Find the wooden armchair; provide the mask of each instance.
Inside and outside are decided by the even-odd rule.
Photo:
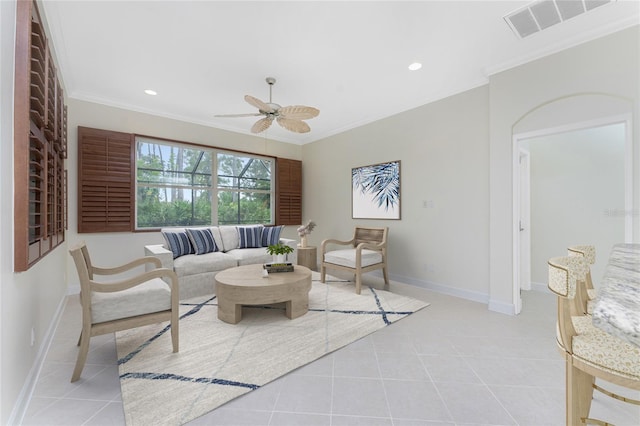
[[[82,329],[78,344],[80,347],[76,364],[72,375],[71,383],[79,379],[86,361],[91,337],[160,322],[170,321],[173,352],[178,352],[179,346],[178,322],[179,318],[179,297],[178,278],[174,271],[161,267],[160,260],[154,257],[143,257],[121,266],[110,268],[100,268],[92,264],[86,244],[83,241],[69,250],[76,266],[81,286],[80,298],[82,309]],[[140,274],[131,278],[114,281],[94,281],[94,275],[112,275],[124,272],[151,262],[158,268]],[[170,284],[164,281],[162,277],[169,278]]]
[[[321,269],[321,282],[325,283],[326,269],[334,269],[350,271],[355,274],[356,291],[357,295],[361,293],[362,273],[378,269],[382,269],[384,278],[385,286],[389,285],[387,270],[387,242],[388,228],[374,228],[356,227],[353,238],[347,241],[332,239],[324,240],[321,245],[322,260]],[[352,248],[335,250],[328,250],[328,245],[348,245]]]

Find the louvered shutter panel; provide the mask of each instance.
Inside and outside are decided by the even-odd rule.
[[[133,231],[134,225],[134,187],[134,136],[130,134],[82,127],[78,127],[78,183],[79,187],[78,208],[78,233],[109,232],[120,232]]]
[[[277,173],[276,178],[276,225],[300,225],[302,221],[302,162],[297,160],[284,159],[278,158],[276,162]]]

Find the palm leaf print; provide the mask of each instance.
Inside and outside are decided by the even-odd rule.
[[[352,181],[354,190],[358,190],[363,194],[368,194],[372,195],[374,200],[377,204],[378,208],[382,208],[386,211],[399,204],[399,186],[400,182],[399,169],[399,162],[380,164],[352,169]]]

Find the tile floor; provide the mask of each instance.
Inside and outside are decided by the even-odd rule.
[[[382,330],[322,358],[193,421],[190,425],[322,425],[411,426],[434,425],[564,425],[564,364],[555,344],[555,296],[539,292],[528,292],[523,295],[523,311],[518,317],[489,312],[485,305],[400,284],[392,284],[393,291],[429,301],[430,306]],[[80,318],[80,309],[77,296],[71,296],[68,301],[47,356],[22,425],[124,425],[124,419],[113,334],[92,339],[88,361],[80,380],[72,385],[69,381],[76,357]],[[640,426],[640,409],[595,393],[591,415],[623,426]],[[369,283],[379,287],[374,276]]]

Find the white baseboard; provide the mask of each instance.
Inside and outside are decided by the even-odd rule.
[[[60,302],[48,329],[45,334],[38,350],[36,357],[15,404],[7,423],[9,425],[18,425],[22,424],[39,376],[55,333],[65,308],[67,299],[66,294]]]
[[[481,303],[488,304],[489,300],[489,295],[487,294],[473,291],[456,288],[425,280],[418,279],[395,274],[389,274],[389,278],[395,281],[415,286],[421,288],[456,297]],[[379,271],[372,272],[382,277],[382,273]]]
[[[531,290],[534,291],[538,292],[551,293],[551,292],[548,288],[548,287],[547,283],[543,283],[531,282]]]

